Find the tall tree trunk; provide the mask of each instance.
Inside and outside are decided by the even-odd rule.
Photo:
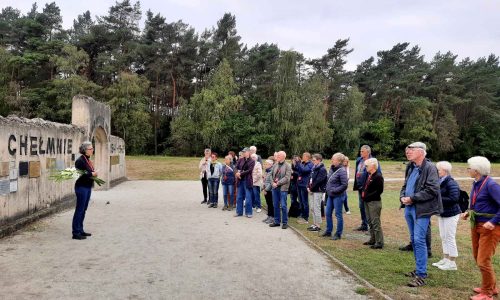
[[[176,82],[172,72],[171,71],[172,87],[172,109],[175,108],[176,104]]]

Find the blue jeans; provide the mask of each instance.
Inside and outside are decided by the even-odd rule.
[[[229,204],[227,203],[231,203],[234,196],[234,185],[230,184],[231,185],[224,185],[224,184],[222,185],[223,189],[224,205],[224,206],[228,206]],[[228,195],[229,197],[229,202],[228,201]]]
[[[333,220],[332,218],[333,210],[335,210],[335,216],[337,220],[337,229],[334,235],[341,236],[343,231],[343,221],[342,208],[344,199],[344,195],[328,196],[327,198],[326,209],[325,214],[327,226],[325,232],[331,234],[333,230]]]
[[[219,178],[209,178],[208,181],[209,197],[210,201],[208,202],[215,204],[219,203],[218,202],[218,193],[219,185],[220,181]]]
[[[261,208],[261,202],[260,191],[260,187],[258,186],[253,186],[253,204],[252,206],[256,208]]]
[[[276,188],[273,188],[272,191],[273,198],[274,214],[274,223],[276,224],[280,224],[282,220],[282,224],[287,224],[288,220],[287,205],[287,198],[288,192],[283,192],[280,187]],[[281,212],[280,209],[280,204],[281,206]],[[280,211],[281,213],[281,219],[280,216]]]
[[[405,207],[405,217],[408,227],[412,244],[413,245],[415,261],[416,261],[416,274],[423,278],[427,277],[427,262],[428,258],[426,238],[427,233],[430,221],[430,217],[429,216],[417,218],[415,205],[410,205]]]
[[[301,207],[301,217],[306,220],[308,220],[309,215],[309,211],[308,194],[307,187],[300,187],[299,185],[298,190],[298,195]]]
[[[360,210],[361,218],[361,222],[362,220],[361,226],[365,228],[368,228],[368,223],[366,214],[364,206],[364,203],[362,199],[362,191],[358,191],[358,195],[359,199],[358,204]]]
[[[80,235],[84,233],[83,224],[84,220],[88,206],[91,194],[92,187],[89,187],[75,186],[75,192],[77,200],[76,201],[76,205],[72,223],[72,235]]]
[[[243,202],[245,198],[246,194],[246,190],[245,183],[244,181],[240,181],[238,184],[237,193],[236,214],[242,217],[243,213]]]

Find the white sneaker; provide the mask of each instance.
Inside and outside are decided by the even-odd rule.
[[[352,213],[349,211],[347,211],[346,214],[349,215]]]
[[[432,263],[432,266],[438,267],[447,263],[447,261],[450,261],[446,258],[444,258],[439,261],[435,263]]]
[[[261,208],[257,208],[256,211],[258,213],[259,213],[263,210]]]
[[[438,266],[439,269],[444,270],[457,270],[457,266],[455,261],[448,260],[445,264]]]

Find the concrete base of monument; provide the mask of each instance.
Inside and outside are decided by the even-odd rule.
[[[367,299],[354,291],[363,286],[351,276],[341,271],[324,255],[312,248],[290,229],[272,228],[260,221],[265,217],[265,213],[254,213],[254,218],[234,217],[234,211],[222,211],[221,196],[218,209],[199,204],[202,199],[201,184],[197,181],[128,181],[110,190],[93,192],[84,225],[86,231],[93,234],[85,240],[71,240],[71,225],[73,210],[68,210],[36,222],[36,230],[30,230],[31,226],[19,231],[14,235],[0,240],[0,293],[16,299],[260,299]]]

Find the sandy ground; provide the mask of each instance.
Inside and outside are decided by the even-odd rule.
[[[73,211],[64,212],[38,222],[13,236],[0,240],[0,299],[286,299],[365,299],[354,292],[359,285],[350,277],[339,271],[323,256],[311,248],[290,229],[270,228],[260,221],[264,218],[264,211],[253,218],[233,218],[233,212],[225,212],[200,205],[200,183],[191,181],[128,181],[108,191],[94,192],[85,223],[85,230],[94,234],[84,241],[71,240],[71,222]]]

